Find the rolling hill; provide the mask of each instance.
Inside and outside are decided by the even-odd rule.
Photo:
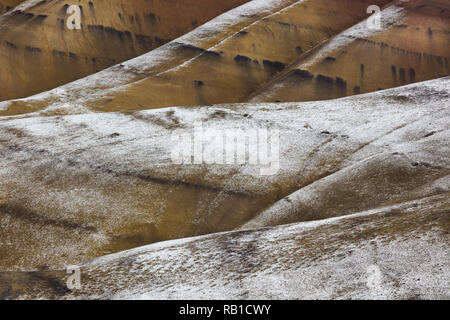
[[[221,3],[213,0],[79,0],[76,8],[57,0],[0,1],[0,299],[448,299],[450,274],[448,249],[450,224],[450,151],[449,2],[442,0],[234,0]],[[82,277],[81,288],[69,288],[67,266],[79,267]],[[80,11],[80,29],[67,28],[67,21],[74,21],[68,12]],[[377,14],[369,16],[374,4],[379,10],[380,24],[375,29]]]
[[[176,38],[224,12],[246,2],[246,0],[232,0],[221,2],[210,0],[136,0],[132,1],[116,0],[80,0],[75,7],[79,9],[79,30],[75,25],[69,29],[68,24],[73,21],[75,11],[66,3],[58,1],[29,0],[0,17],[0,82],[0,101],[25,97],[57,87],[61,85],[89,75],[121,62],[143,54]],[[1,8],[19,3],[21,1],[7,1]]]

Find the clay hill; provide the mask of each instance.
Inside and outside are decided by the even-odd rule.
[[[113,293],[127,295],[127,289],[140,288],[128,294],[154,297],[185,293],[196,298],[200,288],[219,286],[227,298],[236,291],[226,289],[247,280],[253,298],[264,288],[267,296],[284,294],[293,299],[298,293],[310,297],[332,297],[331,293],[314,291],[314,284],[321,283],[316,272],[325,271],[323,285],[334,293],[334,297],[362,297],[376,294],[363,285],[366,268],[375,263],[391,272],[385,287],[389,296],[449,297],[443,281],[427,283],[427,279],[440,275],[449,278],[447,248],[450,217],[449,82],[448,78],[338,100],[281,104],[241,104],[233,106],[189,107],[127,113],[97,113],[71,116],[39,117],[2,121],[0,128],[0,206],[1,222],[0,287],[3,298],[35,296],[69,298],[73,295],[65,286],[65,266],[77,264],[110,254],[156,242],[210,234],[205,238],[151,246],[137,255],[132,252],[117,256],[115,263],[92,262],[88,267],[89,281],[84,291],[75,294],[111,297]],[[280,131],[280,167],[276,175],[262,176],[258,165],[178,165],[171,161],[171,136],[177,129],[194,130],[194,122],[202,122],[204,129],[229,130],[270,127]],[[280,277],[286,281],[303,272],[310,281],[306,294],[301,283],[291,291],[276,291],[269,281]],[[221,266],[236,271],[224,277],[215,269]],[[168,274],[178,274],[177,278],[157,276],[165,270]],[[269,230],[261,228],[282,226],[290,223],[295,225]],[[236,294],[243,295],[247,287],[238,287]],[[226,231],[234,233],[220,235],[213,234]],[[145,276],[157,270],[152,277]],[[346,216],[345,220],[334,220]]]
[[[212,20],[188,34],[144,55],[53,91],[23,100],[0,103],[0,115],[13,115],[34,112],[47,115],[99,111],[117,111],[151,109],[160,107],[254,101],[276,102],[281,101],[303,101],[334,98],[387,88],[448,75],[449,39],[448,4],[444,1],[434,1],[423,4],[422,0],[403,2],[378,1],[378,5],[383,8],[380,30],[368,29],[366,9],[371,1],[339,1],[329,0],[285,1],[251,1]]]
[[[0,16],[0,112],[0,298],[5,299],[262,299],[448,299],[450,274],[448,249],[450,224],[450,150],[449,1],[315,0],[187,1],[81,1],[82,30],[62,28],[67,13],[62,1],[26,1]],[[248,152],[242,162],[213,161],[203,154],[199,163],[189,154],[184,164],[173,160],[175,140],[182,134],[194,134],[199,126],[207,132],[231,133],[244,144],[232,145],[233,160]],[[265,141],[244,138],[253,130],[277,133],[279,144],[270,145],[271,162],[250,162],[252,151],[260,150]],[[66,266],[79,265],[82,273],[82,289],[68,289]],[[367,8],[376,4],[380,9],[380,26],[372,29]],[[217,141],[206,138],[188,150],[217,148]],[[379,277],[375,286],[370,281],[374,271]],[[222,154],[232,148],[222,146]]]
[[[444,76],[450,73],[450,34],[450,3],[446,1],[422,1],[400,2],[382,11],[382,32],[368,32],[364,22],[347,30],[317,49],[315,53],[299,60],[282,74],[254,94],[250,101],[306,101],[337,98],[355,94],[371,92]]]
[[[2,14],[13,9],[15,7],[21,3],[25,1],[23,0],[0,0],[0,14]]]
[[[24,1],[2,0],[0,4],[0,13],[9,8],[9,12],[0,17],[0,63],[2,67],[0,73],[0,101],[29,96],[33,94],[48,90],[99,71],[103,69],[147,52],[176,38],[224,12],[247,1],[245,0],[232,0],[221,2],[210,0],[150,0],[136,0],[132,1],[116,0],[83,0],[75,2],[79,9],[80,29],[69,29],[67,25],[72,19],[74,12],[68,10],[70,2],[54,1],[40,1],[32,0]],[[10,9],[22,2],[18,8]]]
[[[144,109],[177,105],[190,105],[237,102],[245,100],[248,96],[301,56],[308,54],[312,49],[367,17],[366,8],[375,1],[345,0],[313,0],[301,1],[287,0],[273,1],[252,1],[220,16],[190,33],[154,51],[90,77],[51,92],[51,98],[39,96],[38,101],[34,99],[14,102],[1,114],[8,115],[28,112],[50,107],[54,101],[59,104],[76,103],[78,108],[69,108],[71,113],[83,106],[93,110],[111,111]],[[65,100],[63,91],[70,91],[70,101]],[[381,7],[390,1],[376,1]],[[63,33],[75,34],[64,29]]]

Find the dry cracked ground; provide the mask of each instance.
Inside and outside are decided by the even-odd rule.
[[[446,0],[253,0],[249,1],[179,0],[94,0],[88,1],[0,0],[0,299],[450,299],[450,76],[450,3]],[[216,158],[185,156],[182,162],[174,160],[174,151],[196,150],[215,152]],[[68,286],[67,266],[79,266],[81,288]],[[80,28],[67,28],[68,10],[73,4],[79,7]],[[375,4],[380,9],[378,26],[373,28],[374,17],[366,9]],[[219,133],[194,142],[199,128],[204,133]],[[231,147],[220,139],[229,134],[233,136]],[[264,147],[263,133],[267,133],[269,145]],[[250,160],[259,152],[259,162]]]

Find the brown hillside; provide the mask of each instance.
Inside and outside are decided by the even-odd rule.
[[[67,13],[68,4],[58,1],[43,1],[29,0],[19,8],[0,17],[0,97],[0,101],[16,98],[21,98],[50,89],[99,71],[107,67],[140,55],[153,49],[189,31],[220,14],[247,1],[248,0],[232,0],[221,2],[210,0],[136,0],[132,1],[120,0],[82,0],[77,2],[81,9],[81,30],[71,30],[67,29],[67,21],[71,15]]]
[[[307,101],[337,98],[354,94],[370,92],[436,78],[448,75],[450,71],[450,3],[446,1],[430,1],[418,0],[403,3],[399,2],[383,11],[384,25],[384,30],[372,34],[366,30],[361,32],[361,26],[354,27],[335,38],[308,57],[300,58],[296,64],[276,79],[256,92],[250,100],[254,102],[263,101]],[[396,17],[392,18],[392,11],[397,11]]]

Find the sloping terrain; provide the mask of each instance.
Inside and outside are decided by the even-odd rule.
[[[78,263],[99,256],[153,242],[230,230],[244,226],[256,227],[328,218],[374,208],[386,203],[401,202],[447,192],[449,187],[449,77],[406,87],[334,101],[297,104],[267,104],[165,109],[130,113],[103,113],[57,117],[39,117],[2,121],[0,125],[0,207],[2,231],[0,235],[0,269],[9,271],[39,269],[45,266],[55,268]],[[206,165],[175,164],[172,160],[173,143],[167,143],[178,129],[193,131],[196,122],[201,122],[204,129],[243,130],[270,128],[280,131],[279,170],[268,176],[261,175],[261,169],[268,165]]]
[[[231,0],[223,3],[211,0],[78,0],[82,20],[79,31],[67,29],[69,4],[54,0],[0,1],[0,101],[0,136],[0,299],[148,299],[274,299],[449,299],[450,153],[449,1],[442,0]],[[69,289],[67,266],[81,266],[81,288]],[[367,9],[371,5],[382,7],[380,29],[369,28]]]
[[[2,14],[13,9],[15,7],[21,3],[25,1],[23,0],[0,0],[0,14]]]
[[[448,75],[449,12],[448,3],[441,1],[424,2],[420,0],[405,2],[378,1],[379,7],[388,4],[382,12],[381,31],[367,28],[366,11],[369,1],[337,1],[331,0],[297,1],[290,0],[274,1],[253,0],[219,17],[159,49],[94,75],[43,94],[26,99],[0,103],[0,115],[9,116],[38,111],[42,115],[73,114],[82,112],[138,110],[180,105],[193,105],[238,102],[247,100],[255,102],[302,101],[329,99],[378,90]]]
[[[450,280],[448,247],[450,222],[450,208],[449,193],[333,219],[267,228],[217,234],[156,244],[97,259],[81,266],[82,290],[69,291],[65,284],[68,276],[65,271],[45,271],[0,273],[0,295],[3,299],[32,298],[61,299],[172,299],[286,299],[450,299],[450,291],[448,284]]]
[[[337,98],[350,95],[370,92],[449,75],[450,69],[450,5],[449,1],[436,1],[415,0],[404,2],[397,2],[381,12],[382,31],[368,29],[365,21],[347,30],[331,40],[308,57],[302,58],[276,79],[267,84],[252,96],[249,100],[253,102],[298,101],[308,101]]]
[[[70,30],[67,25],[73,20],[75,11],[68,12],[69,4],[59,1],[27,0],[19,7],[0,17],[0,88],[0,101],[25,97],[48,90],[99,71],[113,65],[143,54],[176,38],[224,12],[248,1],[242,0],[215,1],[211,0],[135,0],[131,1],[121,0],[80,0],[75,3],[80,8],[80,29]],[[8,1],[3,5],[16,4],[20,1]]]
[[[202,26],[191,33],[159,49],[95,75],[30,99],[16,101],[0,104],[0,115],[14,115],[44,109],[44,114],[73,114],[82,110],[99,111],[114,111],[137,110],[180,105],[184,106],[236,102],[243,101],[254,91],[295,60],[326,40],[367,17],[366,10],[369,5],[375,3],[383,5],[389,2],[385,0],[307,0],[303,1],[285,0],[254,0],[227,13]]]

